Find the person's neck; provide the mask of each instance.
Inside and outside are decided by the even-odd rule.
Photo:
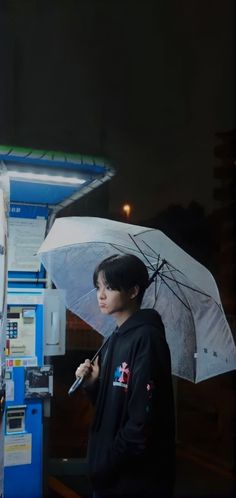
[[[121,311],[114,314],[114,317],[116,321],[118,327],[119,327],[135,313],[140,309],[138,305],[135,305],[135,306],[127,310]]]

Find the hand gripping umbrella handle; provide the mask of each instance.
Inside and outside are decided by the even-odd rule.
[[[85,378],[83,375],[82,377],[78,377],[75,381],[71,386],[68,392],[69,395],[72,395],[82,384],[85,379]],[[103,348],[107,342],[109,338],[109,336],[104,342],[97,352],[95,354],[91,360],[91,363],[93,363]]]

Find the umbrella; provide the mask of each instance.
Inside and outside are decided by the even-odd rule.
[[[94,217],[69,217],[57,219],[39,250],[39,255],[43,264],[56,287],[65,290],[66,306],[105,337],[109,336],[116,326],[112,317],[101,314],[98,305],[92,277],[96,265],[114,253],[129,253],[137,255],[147,266],[151,282],[144,295],[142,307],[156,309],[161,316],[165,327],[167,341],[170,349],[173,375],[197,382],[236,368],[236,349],[232,335],[224,313],[216,283],[211,273],[160,231],[155,229]]]

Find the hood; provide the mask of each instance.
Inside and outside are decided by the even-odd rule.
[[[119,328],[116,333],[120,335],[126,333],[132,329],[141,326],[146,325],[152,325],[156,327],[160,327],[160,322],[162,323],[161,317],[157,311],[153,309],[140,309],[125,321]]]

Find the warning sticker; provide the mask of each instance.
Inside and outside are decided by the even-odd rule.
[[[32,458],[32,434],[19,434],[15,435],[9,435],[5,436],[4,445],[4,466],[11,466],[20,465],[31,464]]]

